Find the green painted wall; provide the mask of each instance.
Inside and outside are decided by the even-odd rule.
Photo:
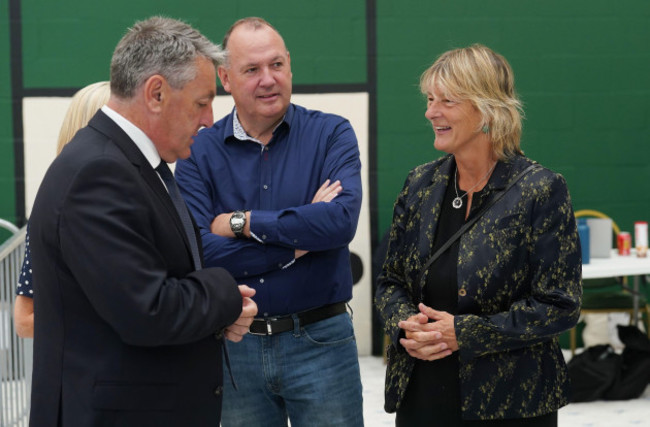
[[[0,0],[0,120],[3,125],[0,129],[0,217],[15,223],[23,222],[16,215],[14,157],[14,137],[12,129],[12,84],[10,72],[10,53],[9,4],[18,5],[21,13],[22,63],[23,89],[31,95],[54,89],[72,90],[93,82],[109,79],[109,64],[113,49],[128,27],[137,20],[158,14],[182,19],[192,24],[215,42],[220,42],[225,32],[234,21],[242,17],[254,15],[266,18],[282,33],[290,50],[295,85],[317,85],[362,84],[366,83],[365,1],[331,0],[326,2],[297,0],[274,2],[252,0],[244,2],[193,1],[190,8],[189,3],[167,0],[116,0],[101,3],[76,0],[58,0],[54,2],[43,0]],[[7,237],[0,229],[0,241]],[[13,90],[19,94],[20,87]]]
[[[417,88],[419,74],[443,51],[479,41],[506,55],[513,67],[527,116],[522,144],[526,154],[567,177],[576,209],[591,208],[608,212],[623,229],[631,229],[633,220],[650,218],[650,172],[649,159],[650,85],[650,1],[636,0],[614,3],[602,0],[548,0],[537,2],[516,0],[394,1],[331,0],[326,2],[311,0],[224,2],[198,0],[190,4],[168,0],[117,0],[103,4],[77,0],[10,1],[21,6],[22,18],[23,77],[25,90],[77,88],[96,80],[108,79],[108,65],[112,50],[126,28],[136,20],[158,13],[185,19],[217,42],[235,19],[250,15],[264,16],[282,32],[291,51],[295,85],[368,84],[366,14],[376,19],[376,58],[370,59],[377,72],[377,205],[371,208],[377,215],[377,233],[384,232],[391,220],[392,204],[410,168],[441,155],[432,148],[433,134],[424,116],[424,101]],[[8,10],[9,0],[0,1],[0,77],[0,217],[16,221],[15,214]]]
[[[410,169],[443,155],[433,148],[433,135],[430,123],[424,118],[425,100],[418,89],[419,75],[444,51],[478,42],[488,46],[504,55],[513,67],[518,91],[524,103],[526,116],[522,144],[525,154],[546,166],[563,174],[567,180],[575,209],[596,209],[610,215],[622,229],[632,232],[634,220],[650,220],[650,35],[650,2],[643,0],[616,2],[601,0],[553,0],[537,1],[507,0],[403,1],[377,0],[377,60],[378,80],[377,103],[377,132],[378,234],[383,233],[390,225],[393,204]],[[563,335],[562,342],[568,346],[567,334]],[[650,298],[650,285],[643,289]]]
[[[390,224],[392,204],[410,168],[440,156],[432,147],[433,137],[430,125],[424,117],[425,103],[417,87],[419,75],[444,51],[478,42],[485,44],[504,55],[513,65],[519,94],[524,101],[526,116],[522,145],[526,155],[563,174],[567,178],[575,209],[598,209],[610,215],[624,229],[633,231],[633,220],[650,219],[650,48],[650,3],[644,0],[617,2],[598,0],[546,1],[496,0],[488,2],[471,0],[441,1],[377,0],[378,138],[379,231],[383,232]]]
[[[0,217],[14,223],[16,222],[14,205],[15,207],[14,190],[15,182],[13,149],[12,110],[12,97],[9,54],[9,17],[7,0],[0,0],[0,125]],[[11,234],[0,228],[0,242],[4,241]]]
[[[283,34],[291,52],[295,84],[336,83],[365,83],[365,2],[341,0],[323,2],[301,1],[268,2],[264,1],[229,2],[223,7],[224,2],[199,0],[189,3],[175,1],[131,0],[116,0],[101,3],[72,0],[60,0],[55,2],[40,0],[21,1],[22,5],[25,73],[25,86],[29,88],[60,87],[78,87],[94,81],[108,78],[108,69],[113,49],[127,28],[136,20],[159,14],[183,19],[199,29],[211,40],[220,42],[225,32],[236,19],[251,15],[261,16],[268,20]]]

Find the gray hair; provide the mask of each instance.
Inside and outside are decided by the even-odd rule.
[[[150,77],[157,74],[162,75],[174,89],[181,89],[197,76],[196,61],[197,57],[204,57],[212,61],[216,69],[224,60],[224,54],[220,46],[213,43],[191,26],[179,20],[156,16],[145,20],[137,22],[127,32],[115,48],[111,62],[110,88],[112,93],[121,98],[128,99],[133,97],[136,90]]]

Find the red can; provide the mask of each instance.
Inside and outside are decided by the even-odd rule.
[[[622,231],[618,234],[617,239],[617,246],[619,255],[630,255],[631,249],[631,236],[629,232]]]

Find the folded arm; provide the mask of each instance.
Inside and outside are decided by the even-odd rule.
[[[322,163],[310,169],[309,165],[293,165],[305,169],[304,180],[301,185],[313,185],[313,189],[304,192],[304,200],[298,200],[295,205],[273,210],[252,209],[247,215],[246,235],[254,234],[259,239],[234,239],[229,223],[233,207],[227,211],[222,208],[218,191],[213,183],[206,180],[193,157],[182,162],[176,169],[182,171],[178,176],[184,196],[193,213],[201,231],[205,262],[209,266],[226,266],[237,277],[246,277],[280,269],[291,263],[294,259],[307,251],[319,251],[342,247],[348,244],[354,236],[358,220],[362,197],[359,152],[353,130],[346,122],[333,133],[327,143],[327,152]],[[257,200],[248,202],[243,199],[234,208],[246,209],[248,204],[256,207]],[[293,192],[295,182],[290,182],[281,189],[275,191]],[[339,181],[341,189],[331,188],[335,181]],[[319,189],[328,179],[331,184]]]
[[[326,196],[322,202],[312,203],[313,197],[317,197],[319,190],[315,188],[303,205],[277,210],[252,210],[250,223],[251,231],[265,243],[310,251],[321,251],[346,246],[353,238],[356,230],[361,204],[362,195],[359,153],[357,142],[352,130],[347,124],[331,136],[317,186],[321,186],[328,178],[331,182],[339,181],[342,189],[329,203]],[[285,191],[291,191],[288,187]]]

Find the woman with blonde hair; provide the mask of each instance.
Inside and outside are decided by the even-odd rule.
[[[520,146],[521,128],[521,104],[515,93],[513,71],[503,56],[480,44],[443,53],[421,77],[420,88],[427,97],[426,118],[431,122],[435,136],[434,147],[449,154],[412,170],[395,204],[387,256],[378,280],[376,303],[390,341],[386,382],[385,410],[396,413],[396,426],[557,426],[557,409],[568,403],[568,374],[557,336],[577,323],[581,296],[581,259],[576,224],[565,179],[523,156]]]
[[[64,147],[74,136],[78,130],[86,126],[89,121],[100,108],[108,101],[110,94],[110,85],[108,81],[101,81],[89,85],[76,92],[72,99],[63,121],[59,134],[56,155],[60,153]],[[34,315],[32,283],[31,256],[29,246],[29,231],[26,236],[26,246],[24,259],[16,290],[16,297],[14,309],[14,322],[17,335],[24,338],[32,338],[34,333]]]

